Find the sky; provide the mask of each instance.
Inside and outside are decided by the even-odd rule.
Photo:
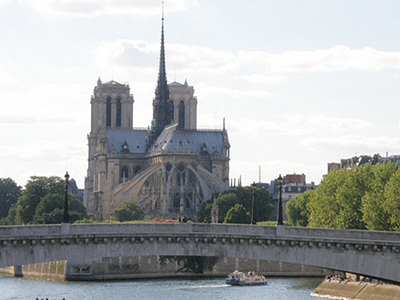
[[[327,170],[327,163],[354,156],[379,154],[383,156],[400,154],[400,1],[379,0],[165,0],[165,33],[167,74],[168,82],[186,82],[194,87],[198,102],[198,129],[222,129],[224,117],[231,145],[230,178],[242,178],[243,186],[255,181],[269,182],[281,174],[305,174],[307,182],[319,183]],[[64,176],[66,169],[83,189],[88,157],[87,135],[90,131],[90,100],[97,80],[129,83],[134,99],[134,127],[148,127],[152,118],[152,106],[158,71],[161,24],[161,0],[0,0],[0,178],[10,177],[23,187],[31,176]]]

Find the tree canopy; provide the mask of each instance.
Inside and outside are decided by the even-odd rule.
[[[251,187],[247,186],[248,187],[238,187],[237,189],[225,191],[215,195],[207,201],[200,204],[199,211],[197,215],[197,220],[202,220],[206,217],[211,221],[211,212],[214,198],[215,196],[218,207],[218,222],[221,223],[225,221],[225,218],[229,210],[238,204],[242,205],[246,212],[252,213],[252,198],[253,192]],[[274,207],[271,202],[271,198],[267,190],[259,188],[255,190],[255,221],[263,221],[268,220],[274,211]]]
[[[26,224],[30,223],[45,224],[61,223],[63,221],[64,211],[64,202],[65,192],[64,181],[62,178],[55,176],[48,177],[40,176],[32,176],[25,186],[25,188],[20,195],[14,206],[10,209],[6,218],[6,223],[11,225]],[[71,222],[87,217],[86,210],[82,203],[76,199],[71,193],[68,197],[69,203],[69,218]]]
[[[42,198],[48,194],[58,194],[63,195],[64,191],[64,181],[59,177],[53,176],[49,177],[39,176],[32,176],[30,180],[27,183],[24,189],[15,206],[15,224],[20,224],[33,222],[37,205],[39,204]]]
[[[53,224],[62,223],[64,218],[64,196],[57,194],[48,194],[42,198],[35,211],[34,223],[39,224]],[[68,200],[69,221],[73,222],[87,217],[86,210],[82,203],[75,199],[74,195],[69,195]]]
[[[302,195],[297,196],[288,202],[287,209],[289,224],[297,226],[302,226],[343,229],[395,230],[400,230],[400,170],[397,163],[387,162],[380,164],[366,164],[348,169],[342,169],[334,171],[328,174],[315,191],[311,191]]]
[[[251,220],[251,217],[250,212],[246,211],[245,207],[244,206],[240,204],[236,204],[235,206],[228,210],[223,223],[230,223],[245,224],[249,224]]]
[[[16,184],[15,181],[10,178],[0,178],[0,219],[2,219],[2,223],[4,223],[4,219],[6,218],[11,207],[13,207],[16,203],[18,199],[18,198],[21,194],[21,187]]]
[[[137,203],[132,200],[124,202],[116,207],[113,211],[111,215],[111,219],[117,221],[121,222],[128,221],[143,220],[144,218],[144,212]]]

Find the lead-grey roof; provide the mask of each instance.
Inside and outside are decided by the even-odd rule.
[[[123,145],[126,140],[129,148],[129,153],[138,153],[138,154],[146,152],[146,144],[147,130],[143,129],[107,129],[108,149],[109,153],[114,150],[118,153],[120,153]]]
[[[173,124],[165,127],[163,131],[154,143],[152,147],[150,148],[150,152],[160,150],[196,150],[200,152],[205,145],[208,154],[212,154],[216,152],[222,153],[223,145],[223,135],[222,131],[218,130],[183,130],[178,128],[178,124]]]
[[[195,150],[200,152],[204,147],[209,154],[222,153],[224,140],[223,139],[223,132],[220,130],[185,130],[179,129],[177,124],[171,124],[173,125],[166,126],[160,135],[148,151],[151,152],[161,150]],[[108,151],[111,152],[114,150],[118,153],[120,153],[125,142],[127,143],[129,149],[129,153],[140,154],[146,153],[146,149],[147,129],[123,129],[120,128],[116,129],[107,129]]]

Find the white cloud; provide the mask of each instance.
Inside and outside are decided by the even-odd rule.
[[[240,52],[238,56],[241,64],[259,64],[263,65],[266,71],[282,73],[306,73],[329,72],[341,72],[349,70],[378,71],[389,69],[400,69],[400,52],[379,51],[369,47],[358,49],[352,49],[342,45],[338,45],[325,50],[317,49],[313,51],[291,51],[280,53],[271,53],[259,51]]]
[[[275,85],[284,83],[287,81],[287,77],[282,75],[272,75],[256,74],[246,75],[248,74],[244,74],[238,77],[242,80],[243,80],[248,83],[256,85],[261,85],[266,84]]]
[[[309,124],[313,126],[324,127],[336,130],[346,130],[350,131],[355,130],[366,130],[371,128],[372,124],[364,120],[351,118],[344,118],[328,116],[312,116],[308,121]]]
[[[107,0],[38,0],[32,1],[24,0],[27,4],[31,5],[34,10],[43,15],[56,16],[81,17],[97,17],[103,15],[125,15],[145,16],[161,15],[161,2],[158,0],[115,0],[111,1]],[[165,12],[184,11],[190,6],[196,4],[196,0],[169,0],[165,6]]]
[[[303,143],[310,146],[318,146],[319,149],[324,148],[332,149],[333,148],[342,148],[365,151],[376,151],[376,149],[380,149],[391,150],[397,152],[400,147],[400,138],[395,138],[388,136],[376,136],[354,135],[343,135],[345,136],[331,137],[307,138]],[[346,153],[344,150],[342,153]]]
[[[324,50],[317,49],[313,51],[292,51],[280,53],[273,53],[258,51],[242,51],[235,53],[206,47],[192,46],[177,44],[166,44],[167,65],[171,65],[180,72],[195,74],[235,74],[234,78],[254,85],[277,84],[284,83],[288,77],[282,74],[299,73],[311,73],[342,72],[352,70],[375,72],[386,70],[400,70],[400,52],[380,51],[367,47],[360,49],[353,49],[340,45]],[[139,40],[117,40],[110,43],[103,42],[95,51],[95,60],[98,65],[111,64],[116,64],[122,67],[142,69],[143,67],[158,64],[159,43],[152,44]],[[254,73],[255,69],[259,73]],[[236,75],[241,72],[240,76]]]

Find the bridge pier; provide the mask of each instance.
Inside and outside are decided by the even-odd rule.
[[[12,267],[14,268],[14,277],[23,277],[22,266],[23,265],[20,265]]]

